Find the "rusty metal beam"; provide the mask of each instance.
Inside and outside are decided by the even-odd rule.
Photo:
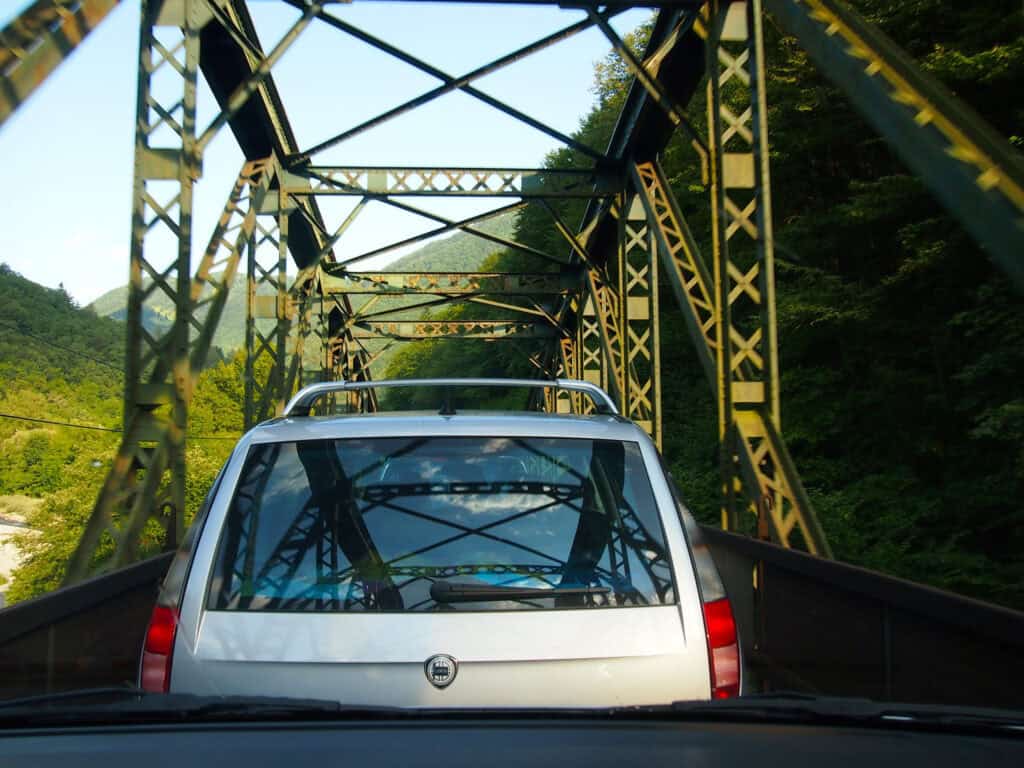
[[[438,294],[442,295],[465,294],[510,295],[565,295],[581,288],[581,277],[573,271],[562,273],[541,273],[433,272],[386,272],[360,273],[346,272],[332,265],[324,267],[322,281],[323,293],[407,295],[412,294]]]
[[[558,329],[547,323],[525,322],[518,320],[478,321],[421,321],[365,322],[356,320],[352,325],[352,336],[356,339],[392,338],[404,340],[451,338],[466,339],[486,339],[490,340],[520,338],[551,338],[558,335]]]
[[[107,16],[120,0],[38,0],[24,10],[0,32],[0,126],[7,120],[75,49]]]

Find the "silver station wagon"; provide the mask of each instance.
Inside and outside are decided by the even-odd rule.
[[[344,704],[413,707],[598,707],[657,704],[738,695],[741,666],[735,624],[719,575],[651,440],[637,425],[619,416],[605,391],[584,381],[448,380],[318,384],[300,391],[282,417],[255,427],[242,438],[212,488],[167,575],[147,633],[140,670],[140,684],[148,690],[220,695],[271,695],[338,700]],[[480,385],[562,389],[595,402],[592,415],[455,410],[447,400],[440,411],[310,416],[315,402],[363,387],[440,386],[449,392]]]

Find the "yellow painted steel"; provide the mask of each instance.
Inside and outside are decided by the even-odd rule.
[[[801,544],[813,553],[831,557],[830,548],[780,435],[779,421],[772,240],[760,20],[760,2],[707,4],[702,26],[708,45],[708,112],[713,271],[709,271],[656,162],[640,163],[630,171],[660,250],[660,260],[687,318],[690,331],[717,398],[722,456],[723,528],[742,528],[741,511],[766,510],[774,538],[786,546]],[[734,316],[758,319],[756,325],[734,323]]]
[[[807,8],[807,15],[824,26],[828,35],[840,37],[847,45],[847,53],[865,62],[865,71],[870,75],[884,79],[890,88],[890,98],[916,111],[915,120],[920,126],[933,125],[949,143],[948,154],[976,169],[975,183],[983,190],[998,189],[1024,215],[1024,189],[1018,184],[980,147],[967,136],[963,130],[916,89],[894,68],[875,52],[871,46],[825,4],[817,0],[800,0]]]
[[[661,381],[659,335],[658,268],[655,254],[656,246],[642,204],[637,196],[631,194],[623,206],[620,218],[620,239],[618,271],[622,336],[625,391],[622,398],[623,414],[644,428],[660,448],[662,440],[661,421]]]

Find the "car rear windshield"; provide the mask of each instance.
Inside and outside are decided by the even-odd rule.
[[[419,437],[409,438],[315,440],[255,445],[249,451],[221,535],[208,607],[219,610],[352,611],[508,610],[640,606],[675,602],[672,571],[656,506],[637,443],[551,438]]]

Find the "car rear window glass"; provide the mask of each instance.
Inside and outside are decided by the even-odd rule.
[[[555,438],[420,437],[408,438],[313,440],[251,446],[221,533],[208,607],[216,610],[347,611],[513,610],[639,606],[672,603],[675,599],[672,571],[651,487],[637,443]]]

